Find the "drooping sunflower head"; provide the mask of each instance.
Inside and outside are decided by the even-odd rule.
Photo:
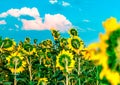
[[[24,44],[22,50],[25,54],[32,55],[35,51],[36,53],[36,50],[33,45],[29,44]]]
[[[19,53],[17,52],[13,53],[9,56],[5,58],[7,59],[6,60],[8,61],[7,67],[8,65],[9,70],[13,73],[16,73],[14,72],[19,73],[23,71],[24,71],[24,67],[26,66],[26,63],[23,56]]]
[[[69,48],[77,53],[84,48],[84,42],[77,36],[73,36],[75,37],[72,37],[68,39],[69,47]]]
[[[103,21],[103,25],[106,31],[106,33],[112,33],[110,32],[114,31],[120,27],[120,26],[119,22],[118,24],[116,18],[112,17],[108,19],[104,22]]]
[[[73,70],[75,64],[75,60],[72,58],[74,57],[73,54],[68,51],[62,50],[58,56],[57,55],[56,63],[56,67],[59,67],[61,71],[62,70],[66,70],[66,65],[67,67],[67,69],[69,72]]]
[[[76,29],[72,28],[69,30],[69,33],[71,37],[76,36],[78,36],[78,33]]]
[[[60,38],[60,34],[59,31],[55,30],[56,29],[51,29],[52,36],[54,37],[54,40],[58,40]]]
[[[66,38],[61,38],[60,41],[60,45],[61,47],[65,47],[68,46],[68,42]]]
[[[42,41],[43,47],[44,48],[51,48],[52,46],[52,41],[50,40],[44,40],[46,41]]]
[[[16,45],[15,41],[11,39],[7,38],[3,39],[5,40],[0,41],[0,47],[4,49],[5,50],[10,51],[14,50],[14,49]]]
[[[40,58],[45,58],[45,53],[41,50],[39,51],[37,51],[36,56],[38,56]]]
[[[103,68],[100,74],[103,76],[100,78],[106,77],[109,82],[113,85],[115,85],[120,84],[120,74],[119,76],[120,72],[120,25],[115,18],[111,17],[111,18],[107,20],[103,23],[103,27],[104,26],[106,30],[105,34],[101,34],[100,37],[99,47],[100,51],[98,55],[99,55],[99,59],[101,62]],[[115,74],[116,76],[117,79],[115,79]]]
[[[32,40],[28,37],[25,38],[25,43],[30,43],[30,40]]]

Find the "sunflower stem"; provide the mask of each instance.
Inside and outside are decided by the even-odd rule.
[[[31,60],[31,56],[30,58],[30,62],[29,65],[30,63],[29,67],[30,79],[31,82],[32,80],[32,69]]]
[[[30,81],[32,81],[32,74],[31,67],[32,69],[31,60],[31,56],[30,58],[30,62],[27,57],[28,56],[25,56],[28,64],[29,73]]]
[[[81,85],[81,82],[79,77],[80,75],[80,69],[81,71],[80,66],[80,62],[81,58],[79,56],[78,61],[78,75],[79,81],[78,79],[78,84]]]
[[[15,67],[14,78],[14,85],[17,85],[16,76],[16,72],[17,64],[17,60],[15,60]]]
[[[66,85],[68,85],[68,79],[69,81],[68,74],[68,63],[67,58],[65,58],[65,62],[67,62],[65,64],[66,74],[67,72],[66,77]]]
[[[0,48],[2,48],[4,44],[4,42],[3,42]]]

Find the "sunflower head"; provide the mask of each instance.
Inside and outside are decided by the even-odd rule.
[[[28,37],[25,38],[25,43],[30,43],[30,40],[32,40]]]
[[[10,51],[14,50],[14,49],[16,45],[15,41],[11,39],[7,38],[3,39],[5,40],[0,41],[0,45],[2,49],[3,48],[5,50]]]
[[[24,44],[22,50],[25,54],[32,55],[35,51],[36,53],[36,50],[33,45],[29,44]]]
[[[48,79],[46,78],[39,78],[38,81],[37,85],[46,85],[48,81]]]
[[[120,84],[120,74],[119,76],[120,72],[120,25],[115,18],[112,17],[108,19],[104,22],[103,21],[103,26],[104,26],[106,31],[105,34],[101,34],[100,37],[99,47],[97,48],[99,48],[99,52],[96,54],[94,55],[97,56],[99,61],[99,65],[101,64],[103,68],[100,74],[100,78],[103,79],[101,78],[106,77],[107,80],[113,85],[115,85]]]
[[[77,36],[75,36],[68,39],[69,48],[77,53],[79,53],[81,49],[82,50],[84,47],[84,42]]]
[[[116,18],[112,17],[108,19],[104,22],[103,21],[103,25],[106,31],[106,33],[110,33],[115,30],[119,28],[120,28],[120,24],[118,23],[117,22]]]
[[[65,47],[68,46],[68,42],[66,38],[61,38],[60,41],[60,45],[61,47]]]
[[[59,67],[61,71],[62,70],[66,70],[66,65],[69,72],[73,70],[71,69],[73,69],[75,64],[75,60],[73,58],[73,54],[68,51],[62,50],[58,56],[57,55],[56,63],[56,67]],[[67,62],[67,63],[66,64],[66,62]]]
[[[7,57],[6,58],[7,62],[8,61],[7,67],[8,65],[9,70],[13,73],[15,72],[18,73],[24,71],[24,67],[26,66],[26,63],[23,56],[21,56],[21,54],[17,52],[13,53]]]
[[[55,30],[56,29],[51,29],[52,36],[54,37],[54,40],[58,40],[60,38],[60,34],[59,31]]]
[[[46,48],[51,48],[52,46],[52,41],[50,40],[44,40],[46,41],[42,41],[43,46],[41,47]]]
[[[78,33],[76,29],[72,28],[69,30],[69,33],[71,37],[76,36],[78,36]]]

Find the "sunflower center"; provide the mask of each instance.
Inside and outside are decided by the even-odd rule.
[[[8,48],[12,46],[13,42],[12,40],[8,39],[7,40],[3,40],[0,44],[1,47],[2,43],[4,48]]]
[[[33,50],[33,46],[29,44],[25,44],[24,46],[24,50],[28,51],[29,52]]]
[[[10,64],[11,68],[15,68],[15,64],[16,64],[16,68],[19,68],[22,64],[22,60],[18,57],[20,56],[13,56],[10,60]]]
[[[66,62],[65,64],[66,60],[68,61],[68,65],[66,66],[69,66],[71,62],[70,56],[65,54],[62,54],[59,59],[59,62],[62,67],[65,67],[66,65],[65,66]]]
[[[107,54],[109,58],[108,59],[108,65],[112,70],[116,70],[116,71],[120,72],[120,29],[117,30],[111,33],[108,41],[107,42],[108,46],[109,45],[106,52],[107,52]]]
[[[72,47],[76,49],[79,49],[80,45],[80,41],[77,39],[72,39],[71,42]]]

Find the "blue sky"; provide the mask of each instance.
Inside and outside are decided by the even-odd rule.
[[[79,34],[79,35],[84,41],[86,45],[87,45],[93,42],[98,41],[99,34],[100,32],[104,33],[104,30],[102,26],[102,21],[104,21],[108,18],[112,16],[118,18],[116,19],[120,20],[120,4],[119,6],[120,1],[118,0],[4,0],[0,1],[0,35],[4,37],[7,37],[14,38],[17,42],[21,40],[23,41],[25,37],[30,37],[33,39],[38,39],[38,41],[44,40],[47,39],[53,39],[51,33],[50,34],[50,29],[51,27],[55,27],[56,30],[59,30],[64,37],[69,37],[67,33],[67,31],[70,27],[74,27],[78,30]]]

